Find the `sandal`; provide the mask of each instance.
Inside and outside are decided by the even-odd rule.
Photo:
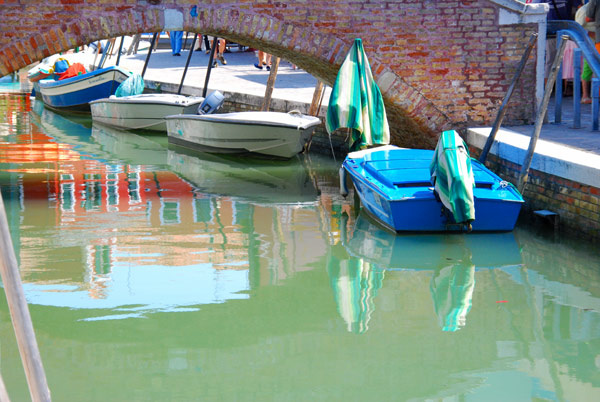
[[[262,65],[258,65],[258,63],[255,63],[254,66],[258,69],[262,70],[263,68],[263,66]]]
[[[590,104],[592,103],[592,99],[590,98],[582,98],[581,101],[582,104]]]

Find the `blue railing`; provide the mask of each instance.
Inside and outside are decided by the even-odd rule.
[[[599,108],[600,72],[600,56],[587,32],[581,25],[574,21],[562,21],[548,21],[547,30],[548,34],[556,34],[557,38],[557,48],[560,48],[560,42],[563,36],[566,36],[577,44],[578,48],[574,49],[573,58],[574,65],[573,90],[573,128],[581,128],[581,74],[582,70],[581,61],[583,55],[594,74],[591,83],[592,113],[592,130],[599,130]],[[562,64],[556,81],[555,94],[555,123],[562,123],[562,103],[563,99],[562,82]]]

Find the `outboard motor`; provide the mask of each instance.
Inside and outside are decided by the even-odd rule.
[[[219,110],[222,106],[224,102],[224,95],[218,91],[215,91],[208,95],[198,108],[197,114],[201,115],[206,114],[210,114],[214,113]]]

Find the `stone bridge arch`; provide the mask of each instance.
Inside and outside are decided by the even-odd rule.
[[[334,82],[338,69],[355,37],[362,38],[375,78],[383,93],[392,132],[392,142],[404,146],[433,147],[441,130],[452,128],[460,130],[470,126],[491,124],[531,32],[545,31],[545,5],[527,5],[515,0],[442,0],[436,1],[390,0],[237,0],[185,1],[163,0],[47,0],[41,3],[31,1],[5,0],[0,5],[3,24],[0,30],[0,75],[5,75],[50,55],[105,38],[168,30],[181,30],[218,36],[255,48],[262,49],[292,62],[329,85]],[[534,114],[539,77],[540,52],[528,64],[505,121],[515,123],[530,122]]]

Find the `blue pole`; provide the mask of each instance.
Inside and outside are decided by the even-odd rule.
[[[555,124],[560,124],[562,121],[562,72],[563,70],[562,65],[562,61],[558,69],[558,75],[555,84]],[[557,31],[557,40],[556,49],[560,48],[562,40],[563,31]]]
[[[581,97],[581,56],[582,52],[580,48],[576,48],[573,52],[574,68],[573,91],[573,105],[574,115],[573,128],[581,128],[581,105],[580,101]]]
[[[591,88],[592,94],[592,130],[596,132],[599,128],[599,123],[598,119],[599,115],[599,97],[600,83],[600,79],[595,77],[596,78],[592,78]]]

